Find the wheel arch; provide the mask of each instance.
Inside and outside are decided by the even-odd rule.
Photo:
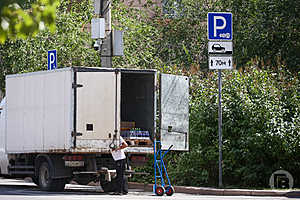
[[[52,169],[52,178],[56,179],[63,178],[71,178],[72,176],[72,170],[69,168],[65,167],[64,160],[62,159],[63,155],[55,154],[51,155],[47,154],[38,154],[35,159],[35,176],[38,177],[39,169],[40,164],[45,161],[48,162],[50,169]]]
[[[35,167],[35,176],[38,177],[39,175],[39,168],[41,164],[45,161],[49,164],[50,169],[53,169],[53,177],[55,173],[54,172],[55,170],[54,165],[50,157],[48,156],[50,155],[44,154],[38,154],[35,159],[34,165]]]

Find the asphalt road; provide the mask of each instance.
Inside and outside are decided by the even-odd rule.
[[[75,185],[67,184],[64,192],[48,192],[40,191],[35,184],[22,180],[10,179],[6,179],[0,178],[0,200],[77,200],[81,199],[86,200],[99,200],[103,199],[108,200],[116,199],[147,200],[167,199],[178,200],[287,200],[290,198],[284,197],[262,197],[240,196],[219,196],[197,195],[184,194],[180,193],[176,193],[170,197],[167,196],[159,197],[150,192],[146,192],[130,189],[128,195],[124,196],[116,196],[107,194],[103,192],[100,186],[89,186]],[[291,199],[294,200],[295,198]]]

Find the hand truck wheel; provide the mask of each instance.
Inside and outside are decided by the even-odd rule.
[[[167,196],[172,196],[173,195],[175,191],[173,186],[169,185],[171,186],[167,186],[165,189],[165,192]]]
[[[165,192],[165,188],[161,186],[157,186],[155,190],[155,194],[158,196],[163,196]]]

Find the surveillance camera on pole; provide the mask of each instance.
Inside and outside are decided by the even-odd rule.
[[[101,59],[101,66],[111,68],[112,66],[112,56],[124,56],[123,49],[123,32],[121,31],[111,29],[111,1],[107,0],[94,0],[94,11],[98,18],[93,18],[91,24],[92,39],[95,39],[96,41],[94,44],[94,49],[99,51]]]

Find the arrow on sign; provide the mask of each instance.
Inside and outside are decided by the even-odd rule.
[[[209,60],[208,63],[209,69],[232,69],[233,62],[232,57],[233,56],[220,56],[212,55],[214,56],[209,56]]]

